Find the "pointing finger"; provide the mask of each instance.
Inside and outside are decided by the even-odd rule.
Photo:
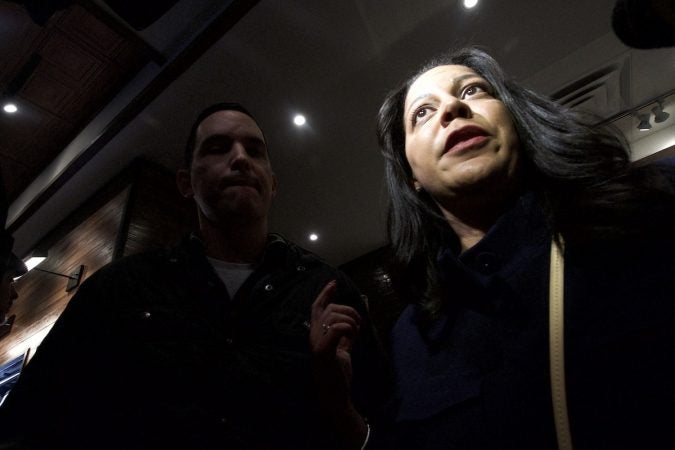
[[[318,295],[312,306],[311,316],[312,314],[312,320],[317,320],[323,312],[329,303],[336,288],[337,283],[336,280],[331,280],[326,284],[322,290]]]

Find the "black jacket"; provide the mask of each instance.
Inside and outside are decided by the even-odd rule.
[[[277,236],[271,236],[263,261],[232,299],[208,262],[200,241],[193,236],[172,250],[132,256],[110,264],[89,278],[81,287],[25,369],[3,408],[3,429],[20,437],[18,448],[119,449],[161,448],[166,449],[297,449],[332,448],[332,439],[323,428],[313,393],[308,336],[311,303],[329,279],[339,280],[334,302],[352,305],[367,319],[363,301],[350,280],[315,256]],[[377,376],[382,365],[372,329],[366,321],[353,350],[354,372],[354,395],[357,406],[367,415],[380,401]]]

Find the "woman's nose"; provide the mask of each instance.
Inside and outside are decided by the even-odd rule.
[[[442,112],[441,117],[441,122],[444,126],[449,124],[453,120],[457,118],[471,118],[471,111],[468,105],[460,99],[455,97],[453,97],[444,103]]]

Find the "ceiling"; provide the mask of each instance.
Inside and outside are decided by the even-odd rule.
[[[618,125],[634,145],[637,156],[675,149],[675,119],[655,125],[649,132],[637,132],[634,112],[649,112],[658,97],[664,97],[666,110],[675,114],[675,49],[637,50],[626,48],[613,34],[609,23],[614,0],[580,0],[573,2],[529,0],[481,0],[476,8],[467,11],[458,0],[370,0],[335,2],[308,0],[265,0],[257,1],[157,0],[146,4],[146,23],[138,24],[138,12],[121,10],[122,1],[56,2],[64,6],[39,27],[17,2],[0,1],[0,90],[15,96],[25,107],[10,117],[0,112],[0,164],[12,201],[7,222],[15,234],[17,254],[25,254],[45,234],[133,159],[141,155],[173,171],[179,166],[183,148],[192,119],[203,107],[218,101],[240,101],[252,111],[265,131],[280,189],[272,210],[272,228],[338,265],[384,245],[386,197],[383,180],[383,162],[375,141],[375,116],[385,93],[428,58],[448,48],[471,44],[483,45],[516,78],[535,89],[575,106],[589,108]],[[305,114],[308,123],[302,128],[292,125],[295,113]],[[312,231],[320,236],[316,242],[307,240]]]

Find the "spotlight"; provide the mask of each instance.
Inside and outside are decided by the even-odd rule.
[[[465,8],[470,9],[476,6],[478,2],[478,0],[464,0],[463,3]]]
[[[6,103],[3,107],[3,109],[6,113],[11,114],[16,113],[18,110],[17,106],[13,103]]]
[[[670,116],[671,115],[663,110],[663,105],[662,101],[658,101],[657,106],[653,107],[651,111],[654,115],[654,119],[655,123],[661,123],[666,121]]]
[[[306,119],[303,115],[299,114],[295,116],[293,120],[295,125],[300,127],[301,126],[305,125],[306,121]]]
[[[650,115],[648,114],[640,114],[639,113],[638,118],[640,121],[637,127],[640,131],[646,131],[651,129],[652,127],[650,121]]]

